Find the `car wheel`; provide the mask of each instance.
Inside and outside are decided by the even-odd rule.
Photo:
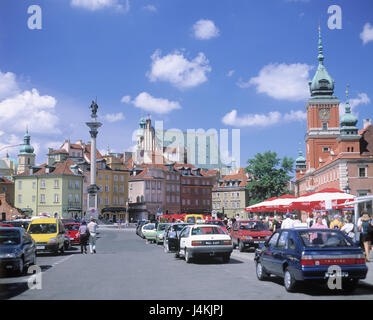
[[[294,292],[296,287],[296,281],[293,275],[289,270],[290,269],[286,268],[284,276],[284,283],[285,289],[289,292]]]
[[[20,260],[18,273],[19,275],[23,275],[25,270],[24,259],[24,258],[23,256]]]
[[[185,248],[185,259],[186,263],[191,263],[192,259],[191,253]]]
[[[257,278],[261,281],[262,281],[266,280],[269,276],[269,275],[264,268],[261,262],[257,262],[256,267],[256,272]]]
[[[230,260],[230,254],[226,254],[222,256],[222,259],[224,263],[228,263]]]
[[[239,250],[240,252],[244,252],[245,248],[243,243],[241,240],[239,243]]]

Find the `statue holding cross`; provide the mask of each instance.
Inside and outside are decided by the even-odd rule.
[[[92,101],[92,103],[90,107],[92,111],[91,117],[93,118],[97,118],[97,114],[98,106],[96,102],[94,101]]]

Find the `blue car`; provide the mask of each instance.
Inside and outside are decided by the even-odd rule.
[[[342,289],[348,292],[352,292],[357,286],[359,279],[365,279],[368,269],[365,263],[365,257],[361,249],[349,238],[339,230],[329,229],[296,229],[284,229],[276,231],[267,242],[256,250],[254,261],[256,262],[256,273],[259,280],[266,280],[271,274],[284,278],[284,285],[286,290],[290,292],[295,291],[298,284],[303,281],[309,281],[328,282],[329,278],[339,276],[342,281]]]

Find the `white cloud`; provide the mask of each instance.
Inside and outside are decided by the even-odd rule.
[[[179,103],[174,101],[170,101],[166,99],[162,98],[156,98],[152,96],[146,92],[142,92],[132,101],[130,102],[136,107],[142,109],[146,111],[152,112],[160,114],[165,114],[170,112],[174,110],[181,109],[181,107]]]
[[[351,112],[357,115],[356,108],[357,107],[360,105],[366,105],[370,103],[371,101],[367,94],[365,93],[358,93],[358,97],[353,99],[350,99],[349,101],[351,108]],[[340,116],[342,116],[345,112],[346,103],[342,103],[341,102],[339,110],[340,112]]]
[[[153,5],[147,5],[143,7],[144,10],[152,12],[157,12],[157,8]]]
[[[246,88],[252,86],[256,86],[256,91],[259,93],[264,93],[273,98],[281,100],[301,101],[309,97],[309,89],[308,85],[309,79],[309,71],[314,68],[310,65],[298,63],[294,64],[280,64],[277,63],[264,66],[260,71],[258,76],[252,78],[247,82],[243,82],[241,78],[236,85],[242,88]]]
[[[194,35],[196,39],[203,40],[207,40],[219,36],[219,29],[215,26],[214,21],[201,19],[201,20],[197,21],[193,26]]]
[[[280,123],[284,123],[296,121],[301,121],[306,120],[307,116],[305,112],[301,111],[291,111],[290,113],[282,114],[278,111],[270,112],[267,114],[247,114],[240,117],[237,116],[237,110],[233,109],[233,110],[225,115],[222,119],[223,124],[239,127],[249,127],[254,126],[265,127],[273,125]]]
[[[122,120],[126,119],[125,118],[122,112],[118,112],[120,113],[112,114],[107,114],[103,117],[109,122],[112,123]]]
[[[227,74],[228,77],[230,77],[234,74],[235,70],[230,70]]]
[[[367,42],[373,41],[373,27],[370,23],[366,23],[364,26],[363,30],[360,34],[360,35],[361,40],[362,38],[363,44],[369,43]]]
[[[8,98],[9,97],[14,95],[19,92],[19,88],[17,83],[15,74],[10,72],[4,73],[3,74],[0,70],[0,99]]]
[[[127,96],[123,96],[121,100],[122,103],[130,103],[131,99],[131,98],[128,94]]]
[[[161,57],[161,51],[157,49],[151,57],[152,61],[151,70],[146,74],[151,82],[160,81],[168,82],[180,89],[184,89],[197,86],[207,81],[207,73],[211,71],[211,67],[209,66],[209,62],[203,53],[199,53],[199,55],[189,62],[179,50],[165,56]]]
[[[128,12],[130,8],[130,5],[129,0],[125,0],[123,5],[121,4],[119,0],[71,0],[71,6],[76,7],[84,8],[85,9],[92,11],[100,10],[108,8],[113,8],[119,11]]]
[[[46,95],[40,95],[37,89],[33,89],[30,91],[25,91],[14,96],[6,99],[0,102],[0,127],[16,132],[24,132],[27,126],[34,132],[41,133],[60,133],[59,129],[56,127],[59,121],[58,117],[55,115],[54,110],[56,104],[56,100],[54,97]]]

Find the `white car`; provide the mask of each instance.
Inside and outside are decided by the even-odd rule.
[[[179,236],[179,246],[176,255],[177,257],[184,256],[187,263],[190,263],[192,259],[198,256],[208,255],[209,256],[221,256],[224,262],[229,262],[231,254],[233,250],[232,240],[230,236],[225,233],[219,226],[197,224],[195,225],[186,226],[181,232]]]

